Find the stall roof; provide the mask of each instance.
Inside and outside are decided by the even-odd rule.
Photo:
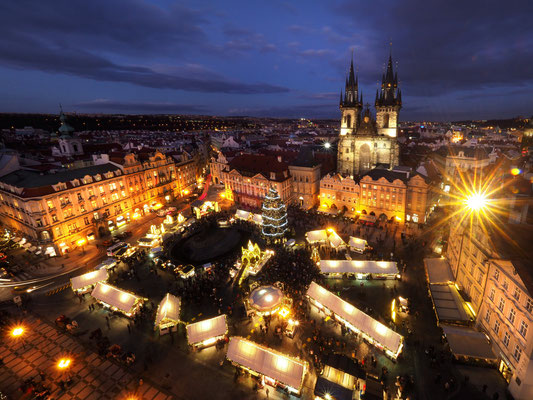
[[[467,328],[442,324],[441,326],[445,334],[451,350],[455,355],[464,356],[482,359],[496,360],[497,358],[494,353],[488,340],[484,333],[475,330],[471,328]]]
[[[386,261],[353,260],[320,260],[320,269],[322,273],[350,273],[373,274],[386,274],[395,275],[399,273],[396,262]]]
[[[377,219],[378,218],[374,215],[359,214],[359,220],[361,220],[367,222],[375,223]]]
[[[177,323],[180,319],[181,299],[169,293],[168,293],[159,304],[156,316],[155,323],[156,326],[161,324],[161,322],[167,319]]]
[[[253,214],[252,218],[253,222],[255,222],[257,224],[262,224],[263,220],[263,219],[261,214]]]
[[[443,285],[441,284],[430,284],[430,292],[434,305],[435,305],[437,317],[439,321],[446,321],[467,322],[474,319],[474,317],[459,293],[456,287],[452,284]]]
[[[349,246],[353,248],[356,248],[364,250],[366,245],[367,245],[367,241],[364,239],[354,237],[350,236],[349,239]]]
[[[321,376],[320,375],[317,379],[314,391],[315,395],[325,399],[325,394],[329,394],[333,399],[338,400],[352,400],[354,391],[346,388]]]
[[[307,367],[306,363],[291,357],[285,355],[276,351],[240,337],[232,337],[228,345],[227,358],[234,362],[293,388],[298,389],[302,386]]]
[[[101,270],[96,270],[86,273],[82,275],[71,278],[71,285],[73,290],[76,290],[84,288],[88,286],[93,285],[99,282],[105,282],[109,277],[108,273],[106,269],[99,269]]]
[[[96,265],[95,269],[108,268],[111,266],[115,265],[117,262],[117,260],[113,258],[108,258],[102,262],[97,266]]]
[[[453,282],[454,280],[448,261],[444,258],[425,258],[424,262],[429,283],[431,284],[446,283]]]
[[[247,220],[249,219],[251,212],[246,211],[238,209],[235,214],[235,217],[240,219]]]
[[[125,313],[131,313],[137,301],[142,299],[142,298],[117,288],[107,284],[101,283],[97,283],[91,294],[92,297],[109,305],[112,306]]]
[[[335,248],[343,247],[347,245],[346,244],[343,240],[335,231],[331,230],[332,231],[327,231],[329,232],[329,236],[328,238],[331,246]]]
[[[314,231],[310,231],[306,233],[306,238],[309,243],[320,242],[326,243],[324,242],[326,242],[328,238],[327,231],[325,230],[316,230]]]
[[[328,309],[348,322],[357,329],[373,339],[380,344],[395,354],[399,353],[401,349],[403,337],[399,334],[340,298],[314,282],[312,282],[307,292],[307,296],[318,302]]]
[[[227,327],[226,318],[225,314],[219,316],[194,323],[186,326],[188,340],[189,344],[193,344],[202,342],[208,339],[223,335],[227,332]]]

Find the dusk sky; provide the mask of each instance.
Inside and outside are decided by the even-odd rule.
[[[442,120],[504,118],[533,114],[533,7],[531,1],[420,0],[308,1],[190,1],[96,0],[84,1],[62,0],[3,0],[0,5],[0,112],[58,112],[59,102],[67,112],[211,114],[284,117],[339,118],[338,99],[349,65],[352,49],[365,102],[373,103],[377,86],[389,55],[391,39],[393,60],[397,67],[403,101],[401,120]]]

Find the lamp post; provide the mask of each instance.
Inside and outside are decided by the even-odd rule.
[[[68,372],[72,364],[72,359],[67,357],[66,357],[59,359],[57,363],[57,367],[60,372],[64,378],[59,381],[59,385],[64,391],[65,389],[65,383],[69,384],[70,377]]]

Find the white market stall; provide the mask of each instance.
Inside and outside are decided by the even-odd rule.
[[[222,315],[187,325],[186,328],[188,343],[194,348],[206,347],[214,344],[219,340],[224,339],[228,331],[226,319],[226,315],[222,313]]]
[[[245,369],[254,375],[262,378],[264,382],[274,386],[286,387],[290,393],[300,394],[304,379],[308,369],[308,363],[299,359],[288,356],[272,349],[240,337],[232,337],[230,340],[226,357],[231,362]]]
[[[326,243],[328,239],[328,235],[326,230],[324,229],[325,230],[320,230],[310,231],[306,233],[306,237],[307,241],[311,244],[324,244]]]
[[[157,310],[155,321],[155,326],[158,327],[161,335],[169,333],[174,330],[173,328],[177,326],[180,320],[181,303],[181,299],[169,293],[167,294],[160,303]]]
[[[96,270],[105,269],[110,269],[116,266],[118,262],[115,258],[108,258],[95,267]]]
[[[108,273],[106,269],[101,269],[86,273],[82,275],[71,278],[71,285],[73,292],[81,294],[90,292],[97,283],[102,282],[102,283],[107,281],[109,277]]]
[[[115,311],[119,311],[129,317],[133,316],[139,309],[145,299],[110,285],[103,283],[97,283],[91,294],[91,296],[104,305]]]
[[[314,282],[312,282],[307,292],[307,296],[316,307],[334,314],[335,318],[341,321],[348,328],[355,332],[360,333],[375,346],[385,351],[385,353],[394,358],[397,358],[401,351],[403,346],[403,337],[399,334],[340,298]]]
[[[238,209],[235,214],[235,217],[238,219],[245,220],[249,220],[252,213],[250,212]]]
[[[334,230],[330,228],[327,232],[329,233],[328,239],[331,247],[337,249],[345,248],[346,244],[343,240]]]
[[[363,254],[368,244],[366,240],[361,238],[355,238],[357,237],[350,236],[348,244],[351,250],[361,254]]]
[[[320,260],[319,265],[321,272],[331,277],[340,277],[344,274],[354,274],[359,280],[371,274],[373,278],[395,279],[400,277],[396,262],[388,261],[355,260]]]

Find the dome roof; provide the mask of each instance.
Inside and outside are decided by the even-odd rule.
[[[60,125],[59,132],[61,133],[61,137],[70,137],[71,132],[74,132],[74,128],[67,123],[66,117],[63,112],[62,109],[60,115],[61,127]]]
[[[269,312],[273,311],[279,307],[283,299],[283,294],[281,290],[271,285],[261,286],[253,290],[249,296],[249,303],[251,307],[260,312]]]

